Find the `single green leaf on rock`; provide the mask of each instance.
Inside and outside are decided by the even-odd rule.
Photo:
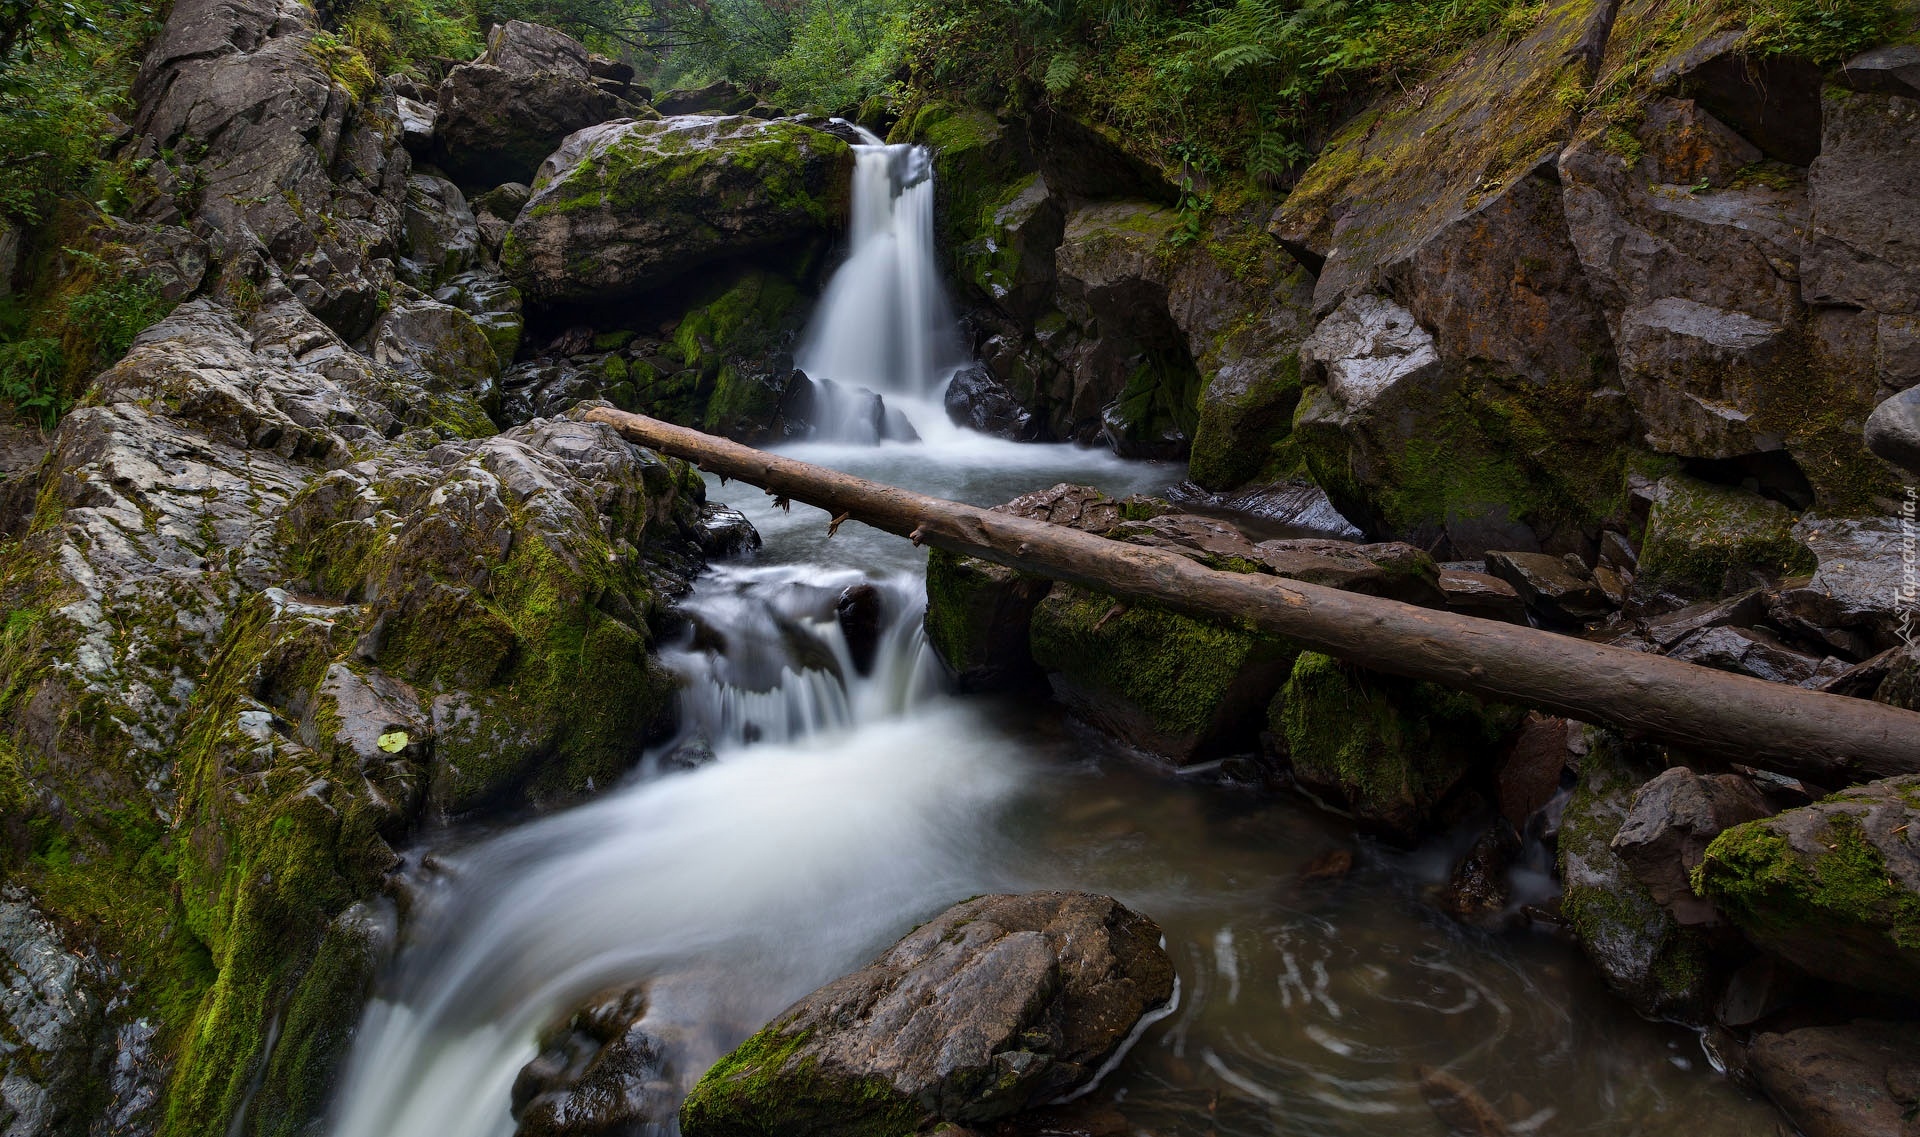
[[[383,733],[376,742],[379,749],[388,753],[398,753],[408,745],[411,737],[405,730]]]

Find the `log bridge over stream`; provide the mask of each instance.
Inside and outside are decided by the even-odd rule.
[[[1200,618],[1249,626],[1376,671],[1429,681],[1486,698],[1538,708],[1695,754],[1784,773],[1828,788],[1920,771],[1920,714],[1861,699],[1823,693],[1549,632],[1271,576],[1212,570],[1182,555],[924,495],[756,449],[640,415],[598,406],[585,418],[610,425],[634,442],[696,464],[700,469],[826,510],[835,527],[848,518],[911,540]]]

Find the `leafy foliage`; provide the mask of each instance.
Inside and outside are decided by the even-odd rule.
[[[1839,62],[1869,47],[1898,37],[1906,20],[1897,0],[1752,0],[1752,12],[1747,22],[1756,43],[1771,53],[1803,56],[1819,63]]]

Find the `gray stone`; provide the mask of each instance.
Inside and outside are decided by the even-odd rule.
[[[1864,442],[1874,454],[1915,474],[1920,474],[1920,385],[1886,399],[1870,415],[1864,428]]]
[[[445,179],[418,173],[409,177],[403,244],[410,284],[427,289],[475,266],[482,256],[480,235],[473,215],[461,190]]]
[[[554,28],[510,19],[505,24],[495,25],[489,32],[485,49],[474,62],[499,68],[512,74],[544,74],[562,78],[584,80],[590,77],[589,52],[580,42]]]
[[[1443,594],[1446,608],[1465,615],[1523,625],[1528,624],[1525,604],[1516,588],[1506,581],[1488,574],[1456,569],[1446,569],[1440,572],[1437,583]]]
[[[829,984],[785,1011],[695,1086],[679,1116],[686,1137],[735,1133],[765,1124],[761,1111],[776,1102],[783,1134],[822,1136],[865,1125],[908,1131],[938,1122],[985,1123],[1068,1094],[1095,1079],[1144,1016],[1172,996],[1174,973],[1155,923],[1108,898],[1081,893],[1042,892],[981,897],[956,906],[914,931],[863,970]]]
[[[1522,601],[1545,620],[1564,626],[1578,626],[1604,617],[1612,610],[1607,598],[1589,573],[1576,572],[1564,558],[1541,553],[1490,551],[1485,555],[1489,572],[1513,586]]]
[[[1772,636],[1754,629],[1722,626],[1694,632],[1666,652],[1669,657],[1721,670],[1743,674],[1771,682],[1802,684],[1816,675],[1823,658],[1788,648]]]
[[[1909,580],[1907,533],[1900,518],[1823,519],[1808,515],[1795,524],[1792,535],[1814,553],[1818,566],[1808,583],[1780,591],[1769,606],[1769,616],[1782,627],[1820,643],[1851,659],[1863,659],[1904,642],[1903,619],[1911,621],[1919,601]]]
[[[1802,269],[1802,288],[1809,302],[1848,305],[1883,313],[1920,314],[1920,243],[1912,238],[1920,229],[1920,100],[1892,95],[1865,95],[1830,89],[1824,101],[1825,123],[1822,150],[1809,172],[1812,225]]]
[[[1684,767],[1671,767],[1638,789],[1622,825],[1610,843],[1611,850],[1625,862],[1655,902],[1666,906],[1682,926],[1718,923],[1718,913],[1692,891],[1688,875],[1699,865],[1711,840],[1728,827],[1772,815],[1774,811],[1748,780],[1729,774],[1702,776]]]

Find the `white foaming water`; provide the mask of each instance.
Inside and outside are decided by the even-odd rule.
[[[935,396],[963,362],[953,311],[944,294],[934,241],[932,155],[920,145],[888,145],[870,132],[856,127],[864,143],[855,146],[849,257],[830,280],[796,354],[796,365],[816,382],[813,433],[821,439],[865,441],[895,436],[875,414],[871,393],[925,399]],[[914,425],[925,431],[932,419],[915,416]]]

